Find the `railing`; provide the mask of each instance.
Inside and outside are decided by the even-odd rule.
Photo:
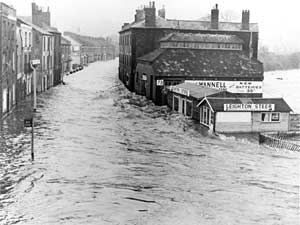
[[[298,132],[299,131],[291,132],[293,131],[289,132],[285,132],[279,133],[281,132],[267,133],[260,133],[259,136],[259,143],[261,144],[265,144],[271,147],[278,148],[283,148],[294,151],[300,151],[300,144],[298,144],[288,139],[290,138],[298,136],[300,137],[300,131]]]

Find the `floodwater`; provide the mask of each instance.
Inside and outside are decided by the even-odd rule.
[[[276,71],[266,72],[264,75],[264,84],[263,88],[264,92],[264,97],[280,97],[284,98],[287,103],[288,103],[295,113],[300,113],[300,90],[299,92],[300,84],[300,69],[296,69],[294,70],[280,71]]]
[[[20,107],[3,122],[1,130],[0,171],[0,224],[70,224],[169,225],[206,225],[275,224],[292,225],[299,224],[299,165],[300,153],[286,150],[278,150],[258,145],[255,139],[215,136],[204,132],[197,125],[181,116],[171,112],[165,107],[158,107],[141,97],[129,93],[117,79],[118,60],[107,62],[97,62],[82,71],[65,78],[66,85],[53,88],[38,97],[38,111],[36,115],[35,146],[36,160],[32,163],[30,159],[30,130],[23,129],[23,118],[30,115],[29,105]]]

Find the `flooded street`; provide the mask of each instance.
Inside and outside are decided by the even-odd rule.
[[[226,225],[255,224],[271,225],[276,224],[292,225],[299,224],[299,177],[300,169],[299,165],[300,153],[274,149],[258,145],[257,141],[252,139],[207,135],[197,125],[170,111],[165,107],[158,107],[146,100],[127,91],[117,79],[118,60],[106,62],[97,62],[79,72],[64,78],[67,85],[56,87],[38,96],[38,111],[35,116],[36,120],[36,161],[32,163],[30,159],[30,131],[23,128],[24,112],[30,115],[30,107],[21,107],[3,121],[1,132],[0,167],[0,224],[65,224],[174,225],[222,224]]]

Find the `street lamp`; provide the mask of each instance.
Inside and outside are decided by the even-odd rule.
[[[38,66],[39,64],[40,66],[40,60],[38,59],[34,59],[36,60],[31,60],[30,65],[33,71],[33,110],[35,113],[36,109],[36,104],[37,106],[36,99],[36,69]]]

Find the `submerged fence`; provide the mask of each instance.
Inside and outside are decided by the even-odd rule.
[[[260,133],[259,136],[259,143],[261,144],[265,144],[271,147],[279,148],[283,148],[294,151],[300,151],[300,131],[297,131],[293,132],[288,132],[280,133],[282,132],[264,133]],[[292,139],[296,137],[299,137],[299,143],[298,143]]]

